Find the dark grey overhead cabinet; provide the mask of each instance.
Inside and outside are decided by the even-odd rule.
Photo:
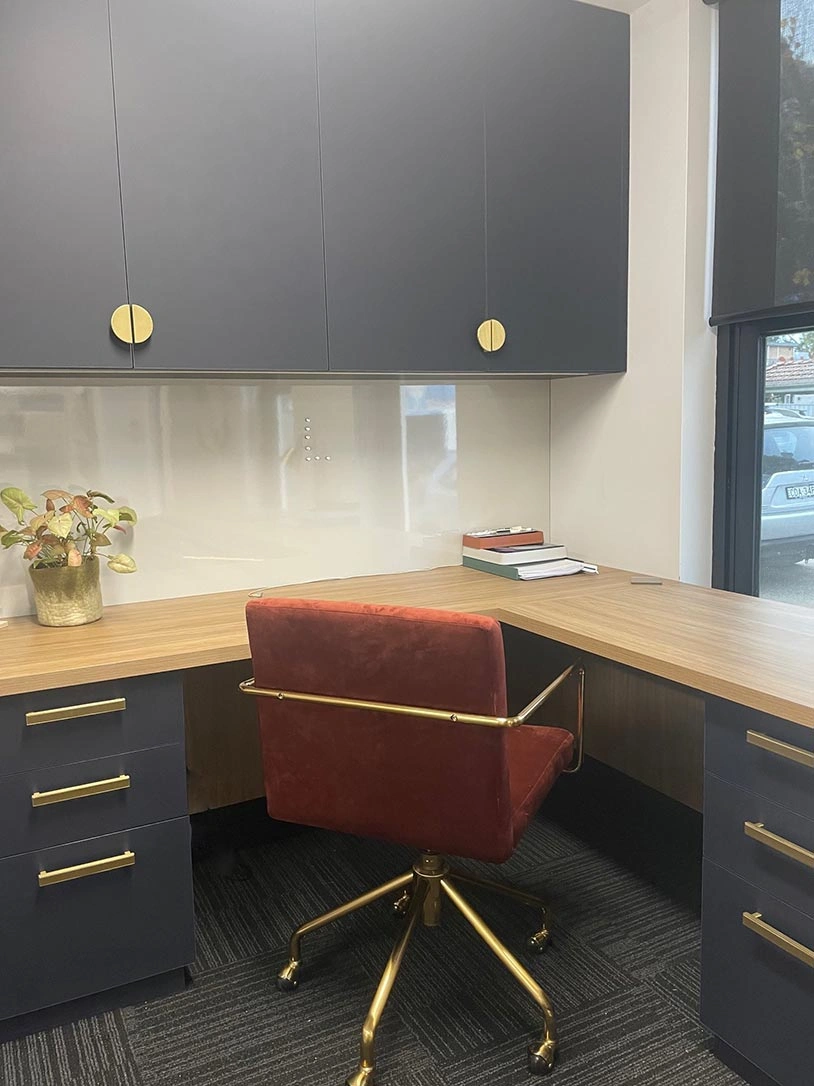
[[[136,370],[325,371],[327,359],[314,15],[312,3],[290,0],[111,0],[112,41],[128,274],[132,302],[146,308],[153,320],[152,336],[133,350]]]
[[[588,373],[625,370],[626,352],[629,68],[629,17],[568,0],[317,0],[317,16],[330,369],[348,372]]]
[[[627,16],[570,0],[101,0],[5,0],[0,12],[0,367],[23,370],[134,369],[139,372],[538,373],[618,372],[625,368],[627,260],[629,22]],[[110,330],[111,314],[121,307],[120,340]]]
[[[348,372],[447,372],[484,370],[488,364],[476,341],[476,331],[486,314],[484,154],[481,51],[475,0],[317,0],[317,17],[330,369]]]
[[[106,0],[5,0],[0,7],[0,303],[0,369],[48,369],[131,368],[131,351],[110,336],[110,314],[127,300],[118,178]]]
[[[626,370],[629,99],[629,16],[569,0],[486,0],[484,6],[485,80],[488,289],[488,313],[506,328],[505,345],[491,356],[493,367],[506,372],[584,373]]]

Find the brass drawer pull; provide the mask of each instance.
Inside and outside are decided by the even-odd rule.
[[[752,839],[806,866],[814,868],[814,852],[767,830],[763,824],[746,821],[744,825],[744,833]]]
[[[129,775],[122,774],[118,777],[81,784],[45,792],[34,792],[31,796],[32,807],[38,807],[131,788]]]
[[[40,871],[38,877],[39,887],[45,887],[59,883],[103,873],[125,867],[135,865],[135,854],[129,850],[121,854],[74,866],[48,871]]]
[[[747,730],[746,735],[747,743],[761,748],[769,752],[814,769],[814,753],[791,745],[752,730]]]
[[[768,942],[782,950],[786,953],[807,965],[814,968],[814,950],[798,942],[765,922],[760,912],[750,913],[744,911],[742,920],[744,926]]]
[[[122,697],[113,699],[28,713],[26,715],[26,726],[31,726],[73,719],[81,717],[105,714],[125,710],[126,706],[126,699]]]

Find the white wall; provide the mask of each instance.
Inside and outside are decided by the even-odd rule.
[[[713,10],[696,0],[651,0],[631,14],[631,176],[628,375],[552,381],[551,395],[551,537],[566,541],[574,553],[604,563],[708,584],[711,558],[711,530],[715,337],[706,325],[710,186],[710,117]]]
[[[548,529],[549,382],[543,380],[475,381],[444,386],[401,385],[398,381],[318,382],[211,380],[103,380],[78,384],[49,377],[40,383],[0,387],[0,488],[15,484],[35,497],[47,488],[98,489],[135,508],[142,519],[121,549],[131,551],[140,568],[133,576],[102,571],[104,600],[114,603],[459,563],[461,531],[478,526],[527,522]],[[26,568],[19,547],[0,554],[0,616],[32,612]],[[14,518],[0,505],[0,523],[9,528]]]

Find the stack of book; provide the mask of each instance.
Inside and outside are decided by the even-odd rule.
[[[517,580],[533,580],[585,572],[597,573],[597,566],[568,558],[566,548],[561,545],[544,543],[544,532],[520,526],[510,528],[492,529],[471,532],[463,536],[463,566]]]

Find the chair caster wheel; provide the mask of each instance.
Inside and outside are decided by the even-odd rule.
[[[528,1069],[531,1074],[544,1075],[551,1073],[555,1063],[557,1046],[555,1041],[547,1040],[540,1044],[529,1044],[528,1049]]]
[[[299,962],[293,960],[288,962],[278,975],[276,983],[279,991],[292,991],[296,989],[298,985]]]
[[[540,954],[544,952],[551,942],[551,932],[545,927],[529,936],[526,942],[527,949],[534,953]]]
[[[392,905],[393,914],[398,918],[402,918],[406,915],[410,905],[411,899],[411,894],[405,891]]]

